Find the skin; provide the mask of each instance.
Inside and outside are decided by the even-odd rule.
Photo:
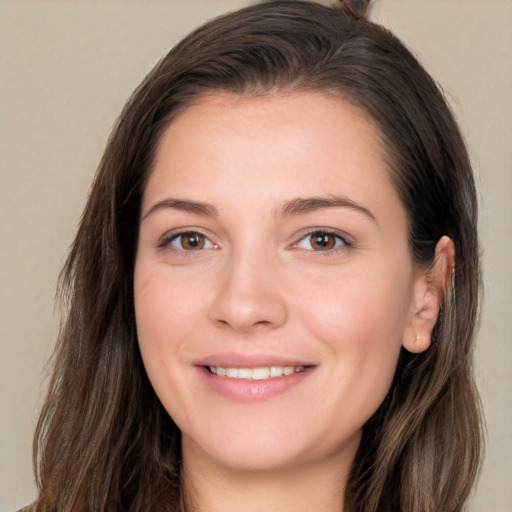
[[[453,246],[448,238],[440,241],[432,269],[419,268],[412,262],[407,239],[407,215],[388,177],[379,131],[359,110],[340,99],[318,93],[296,92],[249,97],[220,93],[205,96],[174,119],[160,140],[152,172],[144,194],[134,279],[135,305],[139,343],[145,367],[158,398],[183,432],[183,459],[186,488],[200,510],[341,511],[345,484],[360,440],[362,426],[378,407],[390,387],[401,345],[416,353],[426,349],[453,263]],[[263,357],[306,362],[309,366],[292,387],[263,400],[236,401],[219,393],[208,384],[202,363],[227,353],[253,358]],[[306,203],[296,201],[308,198],[323,199]]]

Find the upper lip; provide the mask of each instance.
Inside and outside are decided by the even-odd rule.
[[[248,369],[262,367],[280,366],[285,367],[310,366],[314,366],[313,362],[304,360],[286,357],[280,355],[262,354],[249,354],[229,352],[230,353],[219,353],[204,357],[194,362],[195,366],[218,366],[226,368],[246,368]]]

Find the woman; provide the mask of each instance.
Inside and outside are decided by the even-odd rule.
[[[467,153],[454,119],[434,82],[394,35],[365,19],[354,1],[330,8],[312,2],[278,1],[258,4],[210,22],[187,37],[163,59],[138,88],[123,111],[107,147],[63,275],[62,292],[69,306],[58,344],[52,381],[37,429],[35,447],[39,495],[33,510],[191,510],[462,511],[477,472],[480,453],[480,414],[471,371],[473,335],[478,305],[479,271],[475,189]]]

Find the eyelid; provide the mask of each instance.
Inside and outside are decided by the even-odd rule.
[[[180,249],[172,244],[172,248],[178,252],[189,253],[199,253],[208,250],[215,249],[219,249],[220,245],[214,241],[212,236],[208,231],[198,227],[190,226],[179,228],[168,231],[157,240],[157,245],[160,250],[170,246],[173,241],[185,234],[198,234],[205,238],[212,246],[195,250]],[[305,250],[326,255],[330,253],[335,253],[343,248],[352,247],[354,244],[353,238],[345,232],[334,228],[318,227],[313,227],[302,230],[295,238],[296,241],[290,246],[295,249],[301,249],[299,244],[312,235],[316,233],[322,233],[334,236],[343,242],[341,245],[336,245],[334,248],[323,251],[316,251],[312,248],[310,249],[302,248]]]
[[[219,245],[212,240],[212,236],[200,228],[194,227],[183,227],[174,229],[167,232],[161,237],[159,239],[157,245],[159,249],[164,249],[170,246],[176,251],[184,253],[198,253],[212,249],[218,249]],[[181,249],[173,245],[172,242],[184,234],[196,234],[205,238],[211,245],[211,247],[201,248],[203,249],[191,250]]]
[[[351,236],[342,231],[333,228],[315,227],[302,231],[298,236],[298,240],[291,246],[294,248],[302,249],[325,255],[335,253],[341,249],[353,246],[354,242]],[[323,251],[316,251],[312,248],[308,249],[300,247],[299,244],[315,233],[321,233],[331,235],[342,241],[342,245],[336,245],[334,248]]]

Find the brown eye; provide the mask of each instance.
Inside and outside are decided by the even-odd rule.
[[[198,232],[183,232],[175,235],[170,239],[168,243],[173,247],[179,250],[186,251],[200,251],[205,249],[216,248],[217,246],[212,243],[206,236]]]
[[[182,248],[186,250],[199,250],[204,248],[205,242],[205,237],[197,233],[187,233],[180,236]]]
[[[336,236],[330,233],[325,233],[319,232],[321,233],[314,233],[310,235],[310,242],[311,246],[314,250],[321,251],[329,250],[335,247],[336,243]]]
[[[327,252],[350,244],[338,234],[327,231],[316,231],[310,233],[299,241],[295,246],[304,249],[311,250],[317,252]]]

